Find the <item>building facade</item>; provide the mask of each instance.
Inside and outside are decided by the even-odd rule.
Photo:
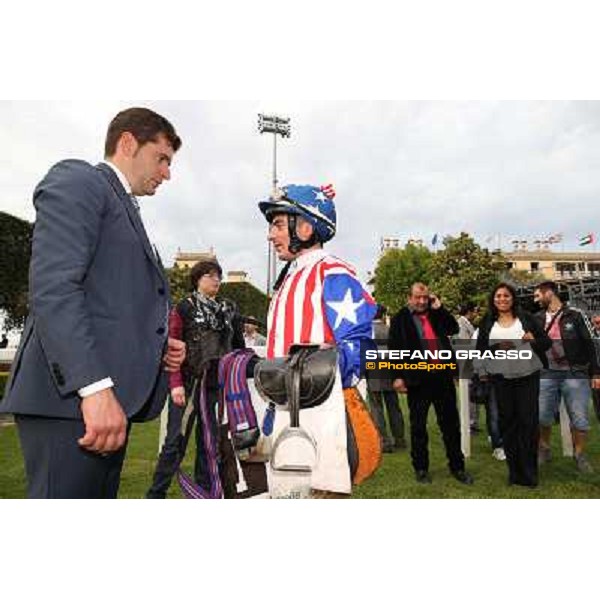
[[[174,268],[191,268],[198,262],[204,260],[216,260],[216,255],[212,247],[209,251],[199,252],[186,252],[179,250],[176,254],[174,264]]]
[[[578,278],[600,277],[600,252],[555,252],[548,250],[534,250],[530,251],[522,250],[509,252],[504,252],[503,256],[506,261],[507,270],[516,269],[535,275],[539,275],[540,279],[557,281]]]

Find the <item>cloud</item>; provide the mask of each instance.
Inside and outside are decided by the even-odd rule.
[[[278,141],[278,170],[281,183],[335,183],[340,229],[330,248],[357,266],[364,279],[376,262],[380,236],[431,238],[434,232],[444,235],[466,230],[482,239],[501,232],[507,245],[512,235],[537,237],[540,233],[564,232],[567,245],[576,246],[578,236],[590,230],[600,187],[600,102],[422,102],[390,101],[297,102],[241,101],[221,102],[132,100],[91,102],[0,102],[0,135],[4,141],[0,156],[0,209],[31,220],[34,216],[30,192],[54,161],[75,156],[93,162],[101,159],[104,134],[110,118],[124,106],[147,105],[168,117],[180,132],[184,144],[174,161],[172,181],[165,183],[156,196],[142,199],[142,211],[149,233],[169,265],[177,250],[204,250],[213,245],[226,269],[246,269],[259,286],[266,281],[266,226],[255,203],[270,191],[272,174],[272,136],[257,134],[257,112],[275,110],[292,118],[292,139]]]

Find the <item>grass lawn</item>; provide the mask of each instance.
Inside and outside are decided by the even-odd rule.
[[[588,455],[597,472],[590,475],[580,475],[575,470],[573,460],[562,456],[560,449],[559,431],[557,426],[553,436],[554,461],[542,467],[540,474],[540,486],[534,490],[507,486],[507,465],[493,459],[487,440],[487,434],[482,432],[472,438],[472,454],[467,463],[467,468],[475,478],[475,485],[465,486],[455,481],[448,473],[443,447],[432,409],[429,422],[432,485],[417,484],[414,479],[407,449],[393,454],[385,454],[380,469],[372,478],[354,490],[352,498],[600,498],[600,429],[594,415],[590,414],[592,425],[588,447]],[[134,425],[123,472],[119,498],[142,498],[151,480],[156,459],[158,432],[158,420],[150,423]],[[15,425],[0,426],[0,498],[23,498],[25,494],[24,471]],[[178,487],[175,483],[170,490],[170,498],[182,498]],[[185,466],[190,473],[192,461],[188,453]],[[406,401],[402,399],[403,414],[407,417]]]

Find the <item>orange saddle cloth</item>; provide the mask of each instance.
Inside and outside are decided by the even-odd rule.
[[[348,431],[348,454],[353,484],[358,485],[375,473],[381,463],[382,457],[382,439],[363,398],[356,387],[343,389],[347,417]]]

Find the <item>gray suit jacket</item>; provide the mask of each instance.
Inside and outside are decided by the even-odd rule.
[[[29,314],[0,407],[0,412],[19,414],[81,419],[80,400],[76,390],[109,376],[115,384],[114,391],[128,417],[134,420],[147,420],[159,414],[166,397],[168,379],[161,366],[167,335],[166,311],[169,301],[168,283],[162,267],[149,242],[139,215],[113,171],[105,164],[94,166],[80,160],[66,160],[55,165],[35,189],[34,202],[37,214],[33,236],[29,284]]]

